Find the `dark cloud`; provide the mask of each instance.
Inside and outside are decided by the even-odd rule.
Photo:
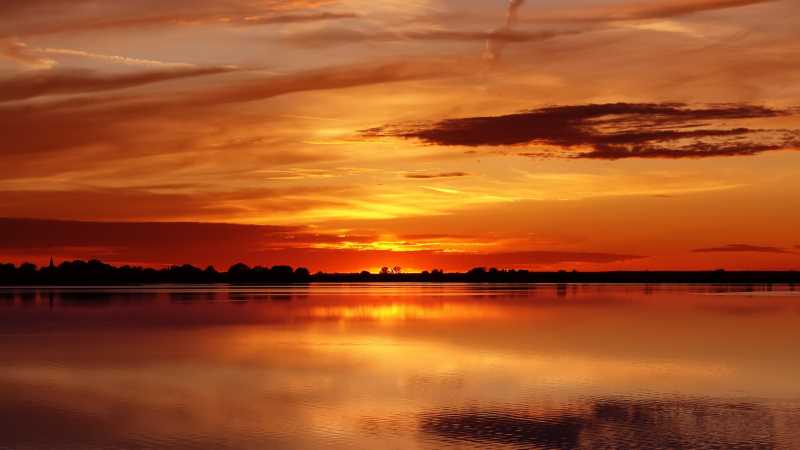
[[[0,237],[0,248],[33,248],[57,246],[64,247],[87,247],[91,246],[118,247],[147,245],[147,241],[157,236],[159,240],[182,242],[184,244],[196,241],[206,241],[210,243],[217,239],[228,240],[243,240],[262,239],[266,236],[283,236],[300,231],[297,227],[215,224],[210,223],[126,222],[91,222],[56,220],[16,219],[0,219]]]
[[[111,261],[136,262],[147,265],[188,263],[199,264],[231,264],[237,261],[260,263],[269,260],[276,264],[286,262],[298,264],[304,259],[295,252],[318,244],[327,244],[345,241],[356,242],[376,239],[369,236],[347,236],[317,233],[305,227],[186,222],[104,222],[24,219],[0,219],[0,255],[21,259],[41,257],[49,254],[62,258],[102,258]]]
[[[587,251],[561,251],[557,250],[543,251],[513,251],[509,252],[469,253],[429,250],[396,252],[398,251],[364,250],[347,251],[343,250],[302,250],[307,259],[334,268],[343,261],[358,261],[362,264],[352,268],[388,266],[441,268],[464,271],[477,267],[518,268],[551,268],[555,266],[564,266],[571,269],[573,265],[594,264],[601,265],[638,260],[646,257],[636,255]]]
[[[364,131],[364,135],[371,137],[400,137],[420,140],[428,144],[448,146],[524,146],[534,148],[519,154],[532,157],[563,157],[613,160],[627,158],[697,158],[719,156],[751,155],[768,151],[797,148],[800,143],[800,130],[750,128],[730,125],[731,121],[750,119],[770,119],[792,116],[795,112],[745,104],[731,104],[702,107],[693,107],[683,104],[645,104],[615,103],[548,107],[501,116],[448,119],[440,122],[404,125],[391,125]],[[535,148],[547,146],[554,148]]]
[[[287,264],[308,266],[312,269],[356,271],[386,265],[399,265],[403,267],[438,267],[450,270],[467,270],[473,267],[538,267],[564,263],[584,263],[605,264],[642,258],[634,255],[573,251],[527,251],[496,253],[457,253],[433,250],[399,252],[384,250],[358,250],[336,247],[345,244],[376,242],[380,237],[369,233],[347,234],[318,232],[306,227],[184,222],[112,222],[23,219],[0,219],[0,259],[46,261],[51,255],[61,259],[84,258],[99,258],[112,262],[134,262],[146,265],[189,263],[200,265],[212,264],[224,266],[240,261],[252,264]],[[96,199],[86,198],[82,201],[90,205],[98,203]],[[124,200],[118,200],[121,209],[128,203]]]
[[[471,174],[464,172],[443,172],[441,173],[409,173],[404,175],[405,178],[414,179],[427,179],[448,178],[465,177]]]
[[[78,94],[123,89],[172,80],[228,73],[237,70],[229,67],[182,67],[180,68],[164,68],[124,74],[103,74],[87,70],[55,70],[24,72],[11,77],[0,79],[0,101],[22,100],[41,96],[65,94]]]
[[[538,265],[546,265],[564,263],[598,263],[603,264],[643,259],[647,257],[638,255],[592,252],[570,251],[519,251],[517,252],[478,254],[463,254],[455,256],[462,260],[471,262],[470,266],[493,265],[508,267],[526,267]]]
[[[16,218],[0,218],[0,249],[36,249],[58,247],[97,247],[118,248],[157,247],[165,245],[175,248],[202,243],[218,247],[222,244],[236,246],[240,252],[243,246],[252,246],[256,249],[304,247],[315,244],[326,244],[342,242],[371,242],[377,239],[376,235],[329,234],[314,232],[309,227],[294,226],[255,225],[199,222],[114,222],[55,220]]]
[[[787,254],[792,252],[782,248],[767,246],[760,246],[745,244],[729,244],[724,246],[718,247],[703,248],[692,250],[696,253],[737,253],[741,252],[754,253]]]

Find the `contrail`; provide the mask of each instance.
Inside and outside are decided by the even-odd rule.
[[[485,59],[492,61],[498,60],[505,45],[505,39],[502,35],[508,35],[517,22],[519,9],[524,5],[525,0],[509,0],[508,5],[508,10],[506,24],[502,27],[491,32],[489,37],[486,43],[486,47],[484,55]]]
[[[509,28],[515,25],[517,20],[518,14],[519,9],[525,4],[525,0],[509,0],[508,14],[506,26]]]

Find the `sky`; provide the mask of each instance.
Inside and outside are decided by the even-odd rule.
[[[154,266],[189,263],[224,268],[240,260],[251,265],[289,264],[327,271],[358,271],[400,266],[409,271],[437,268],[453,271],[479,266],[539,270],[730,269],[800,269],[800,28],[796,27],[800,4],[793,0],[271,0],[4,0],[0,6],[0,260],[12,262],[99,258],[109,263]]]

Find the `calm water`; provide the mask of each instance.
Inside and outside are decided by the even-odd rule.
[[[42,289],[0,289],[0,446],[1,450],[120,449],[655,449],[800,449],[800,292],[789,287],[575,286],[363,285],[265,288],[193,287]]]

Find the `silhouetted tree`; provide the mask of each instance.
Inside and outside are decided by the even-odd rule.
[[[276,279],[291,279],[294,272],[293,268],[290,266],[274,266],[271,270],[271,276]]]
[[[229,268],[227,273],[228,281],[236,283],[237,282],[242,283],[247,282],[251,271],[250,267],[245,264],[241,263],[237,263]]]
[[[306,282],[310,281],[311,277],[310,272],[307,268],[302,267],[298,267],[295,271],[294,273],[295,281],[300,282]]]
[[[243,263],[237,263],[229,268],[228,273],[230,274],[241,273],[245,273],[250,271],[250,267]]]

